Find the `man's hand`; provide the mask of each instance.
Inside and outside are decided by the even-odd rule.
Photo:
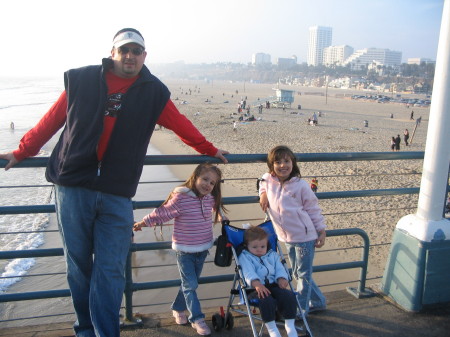
[[[8,153],[0,154],[0,159],[3,159],[8,161],[8,163],[5,167],[5,171],[8,170],[19,162],[14,156],[12,151]]]
[[[214,156],[215,157],[221,160],[222,160],[222,162],[226,164],[227,162],[228,164],[228,160],[223,156],[230,153],[229,152],[224,150],[218,149],[218,150]]]

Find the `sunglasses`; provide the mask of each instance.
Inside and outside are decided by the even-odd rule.
[[[118,49],[119,53],[125,55],[129,53],[131,51],[132,54],[136,56],[137,56],[141,55],[144,51],[144,49],[139,47],[132,48],[126,47],[119,47]]]

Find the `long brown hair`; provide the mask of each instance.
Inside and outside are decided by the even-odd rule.
[[[274,167],[275,162],[285,158],[290,158],[292,162],[292,171],[289,176],[288,180],[293,177],[297,177],[301,178],[300,169],[299,169],[295,155],[291,149],[283,145],[279,145],[270,150],[267,157],[267,163],[269,170],[269,174],[275,174]]]
[[[214,219],[214,223],[217,223],[219,219],[219,215],[221,211],[226,213],[227,211],[222,202],[221,183],[223,182],[222,177],[222,172],[217,166],[210,163],[202,163],[197,166],[194,171],[191,175],[184,183],[180,185],[191,189],[199,198],[200,194],[195,186],[195,182],[200,175],[206,171],[214,172],[217,175],[218,179],[211,193],[215,201],[214,206],[215,214]],[[163,204],[167,203],[172,197],[172,193],[171,193]]]

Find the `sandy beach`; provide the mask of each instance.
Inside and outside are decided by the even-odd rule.
[[[218,147],[233,153],[267,153],[272,147],[282,144],[289,146],[295,153],[346,152],[390,152],[390,138],[399,134],[402,140],[401,151],[424,151],[428,124],[429,107],[407,107],[403,104],[390,103],[384,104],[375,101],[351,100],[351,94],[377,94],[377,93],[346,90],[317,88],[286,86],[279,88],[294,91],[295,100],[291,108],[265,109],[260,114],[255,106],[259,102],[264,103],[269,96],[275,96],[275,85],[265,84],[191,81],[165,81],[172,93],[172,98],[181,112],[187,116],[207,138]],[[417,194],[395,196],[324,200],[319,201],[327,220],[328,229],[351,228],[356,227],[361,228],[369,234],[371,245],[368,279],[382,276],[389,251],[389,245],[394,228],[399,219],[405,215],[414,213],[417,205]],[[319,181],[319,192],[354,190],[363,190],[420,186],[421,159],[404,161],[379,161],[300,163],[301,174],[307,182],[315,175]],[[267,169],[266,164],[234,164],[221,166],[225,179],[225,196],[256,195],[256,181]],[[152,144],[166,154],[195,153],[168,130],[161,130],[154,133]],[[257,224],[259,220],[249,221],[239,219],[261,219],[263,215],[259,207],[230,208],[230,217],[236,224],[247,222]],[[232,123],[238,120],[237,109],[242,98],[252,105],[250,112],[257,120],[249,122],[238,122],[235,131]],[[324,249],[350,247],[361,243],[353,237],[330,238]],[[360,250],[345,249],[331,254],[317,254],[316,262],[327,261],[331,258],[346,259],[350,255],[360,256]],[[403,140],[403,131],[407,128],[412,136],[416,121],[409,118],[412,110],[416,118],[422,116],[422,123],[417,127],[411,145],[406,147]],[[313,113],[321,111],[318,126],[309,126],[306,121]],[[184,180],[191,172],[185,167],[177,167],[174,173]],[[329,275],[322,273],[317,276],[323,284],[329,284]],[[417,95],[402,95],[402,97],[420,97]],[[237,178],[249,178],[244,181]]]
[[[324,88],[286,87],[281,88],[295,91],[295,102],[288,109],[263,109],[261,115],[255,105],[275,95],[274,85],[266,84],[163,80],[169,88],[176,105],[213,144],[234,154],[267,153],[273,146],[285,144],[298,153],[335,152],[390,152],[390,138],[399,134],[402,138],[401,151],[424,151],[428,122],[429,108],[413,107],[397,104],[381,104],[371,101],[352,100],[343,96],[353,94],[350,90],[329,89],[326,96]],[[367,284],[380,282],[389,251],[389,245],[395,225],[402,216],[416,212],[417,195],[320,200],[329,229],[359,227],[369,234],[371,245]],[[420,186],[421,160],[396,161],[300,163],[301,175],[309,182],[314,175],[320,180],[318,192],[375,189]],[[172,250],[162,250],[155,252],[140,252],[133,255],[133,265],[139,267],[133,271],[134,282],[146,282],[179,278]],[[219,164],[224,173],[224,197],[256,195],[256,179],[268,169],[264,163],[251,164]],[[145,168],[141,181],[169,180],[174,182],[167,184],[144,184],[139,187],[135,200],[151,200],[150,194],[157,190],[161,200],[177,185],[190,175],[195,165],[161,167],[158,172],[167,171],[163,176]],[[21,317],[39,313],[52,315],[71,311],[70,298],[10,303],[1,305],[4,318]],[[66,288],[63,258],[39,258],[31,273],[43,273],[49,270],[62,272],[58,279],[47,277],[42,281],[24,280],[10,288],[11,292],[37,290],[41,290],[40,284],[45,284],[45,289]],[[350,260],[361,257],[361,250],[349,248],[361,245],[361,240],[352,236],[328,239],[325,247],[316,254],[316,265]],[[151,291],[138,291],[133,297],[136,312],[147,313],[169,311],[176,289],[168,288]],[[164,154],[197,154],[168,129],[154,131],[151,144]],[[358,280],[360,270],[350,270],[345,272],[319,273],[314,277],[324,291],[346,288],[349,280]],[[236,227],[244,223],[259,224],[264,216],[258,205],[230,205],[228,216]],[[205,307],[225,305],[231,283],[218,285],[210,284],[201,285],[198,294]],[[135,236],[135,242],[170,241],[171,226],[161,229],[146,229]],[[237,112],[239,102],[244,98],[251,106],[250,115],[254,115],[257,121],[239,122]],[[405,147],[402,132],[408,127],[411,136],[416,122],[409,119],[412,109],[416,118],[422,115],[422,122],[417,129],[411,146]],[[218,268],[212,264],[214,249],[202,274],[207,276],[234,272],[232,268]],[[43,248],[60,247],[59,233],[46,234],[46,244]],[[309,126],[306,121],[313,113],[321,111],[318,126]],[[140,219],[151,210],[135,210],[135,219]],[[50,321],[70,321],[73,317],[65,315]],[[48,229],[57,229],[53,215]],[[233,131],[233,121],[238,121],[237,128]],[[8,322],[7,327],[21,322]],[[219,226],[215,226],[215,233],[219,235]],[[363,126],[367,119],[368,127]],[[217,298],[207,301],[202,299]]]

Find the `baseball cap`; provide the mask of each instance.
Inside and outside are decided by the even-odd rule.
[[[138,44],[144,48],[145,48],[145,44],[144,39],[140,33],[140,32],[135,29],[131,28],[125,28],[116,33],[114,37],[113,42],[113,46],[114,48],[118,48],[126,44],[130,43],[134,43]]]

